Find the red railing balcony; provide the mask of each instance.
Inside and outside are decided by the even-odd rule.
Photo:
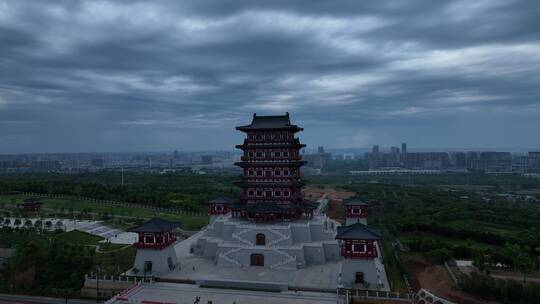
[[[349,251],[345,248],[341,248],[341,255],[344,257],[354,259],[370,259],[374,258],[378,256],[376,246],[375,248],[374,246],[372,251],[360,252]]]
[[[284,162],[284,163],[288,161],[298,161],[302,160],[302,156],[297,156],[277,157],[268,157],[260,156],[262,157],[250,156],[241,156],[241,161],[252,162],[266,162],[264,161],[271,162]]]
[[[299,138],[295,138],[291,139],[258,139],[260,140],[252,139],[244,139],[243,144],[244,145],[285,145],[296,144],[300,144],[300,142]]]
[[[162,243],[146,243],[138,242],[133,244],[133,248],[134,247],[138,249],[149,249],[160,250],[169,246],[175,243],[176,239],[176,237],[172,237],[174,238],[169,239],[169,241]]]

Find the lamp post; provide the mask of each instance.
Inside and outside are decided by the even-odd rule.
[[[96,281],[96,303],[99,303],[99,282],[100,268],[98,264],[97,268]]]

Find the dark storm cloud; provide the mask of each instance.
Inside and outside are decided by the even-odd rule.
[[[539,127],[540,101],[540,5],[535,1],[277,1],[38,1],[0,0],[0,152],[78,151],[230,148],[239,139],[232,127],[248,121],[252,112],[275,113],[291,112],[295,121],[306,127],[304,137],[308,144],[350,147],[366,146],[374,143],[393,144],[406,139],[412,146],[537,146],[533,139]]]

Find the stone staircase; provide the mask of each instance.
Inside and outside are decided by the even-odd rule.
[[[285,268],[296,268],[296,257],[289,254],[283,251],[273,247],[267,249],[264,251],[269,251],[281,257],[280,261],[269,266],[267,266],[271,269],[275,269],[281,267],[292,262],[294,266],[288,267]],[[250,246],[239,246],[241,247],[234,248],[227,251],[219,254],[218,257],[230,263],[241,267],[248,266],[238,261],[234,256],[234,254],[243,250],[248,250],[250,251],[254,249],[260,249],[260,247]],[[269,255],[266,252],[265,255]]]
[[[279,236],[279,238],[268,242],[267,246],[272,246],[279,243],[280,242],[285,240],[290,239],[291,236],[289,235],[284,234],[274,229],[270,229],[268,230],[275,234]]]
[[[234,233],[232,234],[232,238],[236,240],[245,245],[254,245],[250,241],[240,236],[244,231],[243,231],[239,233]]]
[[[251,227],[236,233],[232,233],[232,238],[236,240],[245,245],[251,246],[255,243],[241,236],[243,235],[258,229],[259,228],[255,228]],[[266,231],[276,235],[280,238],[271,241],[266,244],[267,247],[270,247],[282,241],[290,238],[290,236],[283,233],[275,229],[270,228],[266,228]]]
[[[275,264],[270,266],[270,269],[275,269],[282,266],[292,262],[294,262],[294,263],[296,267],[296,257],[289,254],[283,251],[279,250],[275,248],[272,248],[272,250],[281,255],[285,256],[285,259]]]
[[[224,253],[220,253],[218,258],[222,258],[228,262],[236,265],[242,267],[243,265],[243,264],[228,256],[244,249],[244,247],[237,247],[239,248],[234,248]]]

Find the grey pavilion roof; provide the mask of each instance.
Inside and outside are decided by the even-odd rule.
[[[293,128],[299,130],[303,129],[295,125],[291,124],[288,111],[285,115],[263,116],[258,116],[255,112],[251,123],[252,124],[236,127],[237,130],[270,129],[278,129]]]
[[[147,232],[149,233],[168,232],[180,226],[180,222],[175,222],[154,218],[138,226],[132,228],[127,231],[132,232]]]
[[[218,197],[208,201],[208,204],[219,204],[228,205],[235,204],[237,201],[237,199],[230,197]]]
[[[343,204],[347,206],[358,206],[369,205],[368,202],[367,198],[364,196],[353,196],[355,197],[348,198],[343,201]]]
[[[41,202],[41,197],[33,196],[30,197],[23,200],[24,203],[28,203]]]
[[[345,240],[349,239],[360,240],[378,240],[381,238],[381,234],[379,230],[374,228],[371,228],[361,223],[356,223],[351,225],[338,227],[337,230],[336,239],[341,239]]]

